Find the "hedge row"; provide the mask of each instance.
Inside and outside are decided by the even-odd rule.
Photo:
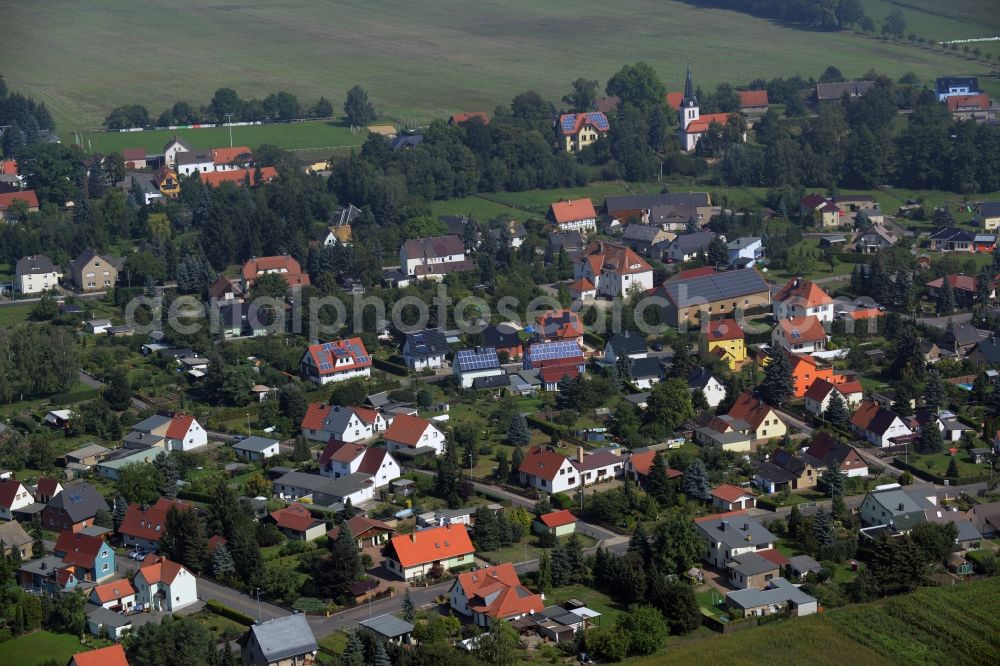
[[[949,477],[941,476],[907,463],[896,457],[894,465],[902,469],[908,470],[915,476],[927,481],[943,486],[945,482],[952,486],[988,482],[990,478],[989,474],[972,476],[954,477]]]
[[[210,504],[213,500],[212,496],[206,494],[184,489],[178,489],[178,498],[181,499],[199,503]]]
[[[409,369],[405,366],[382,359],[375,358],[373,360],[373,364],[376,368],[397,376],[407,376],[409,373]]]
[[[213,599],[209,599],[206,603],[207,608],[214,613],[238,623],[246,626],[250,626],[254,624],[254,620],[247,615],[241,612],[224,605]]]
[[[50,402],[54,405],[64,405],[82,402],[96,398],[99,394],[98,389],[90,388],[56,394],[50,397]]]

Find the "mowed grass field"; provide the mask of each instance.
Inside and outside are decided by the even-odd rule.
[[[42,630],[13,639],[0,644],[0,657],[8,664],[16,664],[20,666],[32,666],[52,658],[60,663],[66,663],[75,653],[88,651],[86,647],[80,644],[79,638],[66,634],[58,634]]]
[[[703,9],[672,0],[624,0],[613,4],[594,0],[506,0],[500,4],[461,0],[338,0],[330,3],[299,0],[177,0],[171,3],[125,0],[84,3],[73,0],[7,3],[0,31],[5,53],[19,55],[2,71],[11,89],[32,95],[48,104],[62,132],[98,127],[112,107],[128,103],[145,104],[154,118],[177,99],[205,105],[217,87],[232,87],[243,97],[259,97],[283,89],[297,94],[305,105],[325,95],[339,108],[349,87],[362,83],[381,114],[415,124],[463,110],[490,109],[529,88],[558,101],[575,78],[584,77],[604,82],[624,64],[644,60],[654,66],[671,89],[681,89],[686,63],[691,62],[697,84],[707,89],[722,81],[742,83],[758,77],[789,75],[817,76],[830,64],[852,77],[873,67],[895,78],[911,70],[923,78],[986,69],[959,56],[847,33],[820,33],[797,30],[736,12]],[[968,36],[979,36],[986,26],[979,20],[968,25]]]
[[[996,664],[1000,659],[1000,641],[997,636],[996,600],[1000,594],[1000,579],[995,578],[953,587],[923,589],[915,593],[871,604],[853,606],[722,636],[713,633],[706,639],[672,647],[669,639],[667,650],[656,655],[627,662],[647,666],[667,664],[740,664],[768,666],[775,664],[861,664],[874,666],[881,664],[929,665],[940,664]]]
[[[231,127],[233,144],[256,148],[264,144],[274,144],[286,149],[305,149],[361,147],[368,133],[355,132],[343,125],[326,121],[313,121],[298,123]],[[166,143],[175,135],[187,141],[194,149],[206,149],[228,146],[230,139],[230,128],[226,127],[148,131],[138,132],[96,132],[82,133],[82,145],[87,152],[120,152],[125,148],[145,148],[149,154],[161,153]],[[73,137],[64,137],[64,142],[74,141]]]
[[[946,3],[939,0],[862,0],[863,8],[880,29],[887,15],[895,8],[900,9],[906,22],[907,34],[911,33],[935,41],[989,37],[997,35],[1000,30],[1000,13],[995,3],[985,0],[950,0]],[[1000,43],[981,43],[980,48],[987,52],[1000,53]]]

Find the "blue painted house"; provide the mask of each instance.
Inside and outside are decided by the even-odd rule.
[[[67,530],[61,533],[54,548],[54,554],[62,559],[63,565],[73,567],[77,580],[98,582],[115,575],[115,553],[112,547],[101,538]]]

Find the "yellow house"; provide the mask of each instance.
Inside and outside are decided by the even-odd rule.
[[[746,358],[745,334],[735,319],[728,318],[719,320],[709,321],[701,333],[701,355],[706,356],[714,356],[725,362],[731,370],[737,370]]]
[[[977,207],[975,213],[975,224],[986,231],[996,231],[1000,226],[1000,202],[989,201],[980,203]]]
[[[578,114],[565,114],[560,116],[558,131],[561,142],[561,148],[567,152],[578,152],[587,146],[595,142],[601,137],[606,136],[609,129],[609,123],[605,114],[601,112],[591,112]]]
[[[154,181],[161,194],[165,197],[174,198],[178,196],[180,192],[180,184],[176,173],[164,165],[158,170]]]

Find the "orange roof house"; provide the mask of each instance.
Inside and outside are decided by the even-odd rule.
[[[566,509],[555,511],[539,516],[538,520],[547,527],[552,528],[568,525],[576,522],[578,518]]]
[[[306,541],[311,541],[320,537],[325,533],[325,522],[314,517],[306,507],[299,503],[294,503],[284,508],[271,512],[270,517],[281,532],[291,539]]]
[[[301,266],[297,260],[287,254],[278,256],[254,257],[244,263],[241,272],[244,288],[247,292],[259,277],[266,274],[277,274],[284,278],[289,287],[305,286],[310,284],[309,275],[303,272]]]
[[[360,337],[354,337],[335,341],[311,345],[307,347],[300,364],[300,373],[317,384],[324,385],[330,382],[345,380],[356,377],[369,376],[373,362]]]
[[[594,285],[598,295],[612,297],[624,297],[636,291],[646,292],[653,288],[653,270],[650,264],[629,247],[619,244],[602,241],[594,241],[583,250],[574,263],[574,277],[578,280],[584,278]]]
[[[473,563],[475,550],[464,525],[450,525],[432,528],[393,537],[386,548],[385,562],[389,569],[407,581],[427,577],[436,564],[446,571],[456,567],[465,566]]]
[[[214,164],[218,167],[223,166],[235,165],[243,167],[252,162],[253,158],[251,148],[244,146],[230,147],[216,148],[211,151]]]
[[[450,116],[448,122],[449,125],[455,125],[463,123],[475,118],[479,118],[485,124],[489,124],[491,119],[489,113],[482,111],[474,111],[470,112],[463,112]]]
[[[441,432],[432,422],[416,416],[405,414],[398,414],[393,419],[392,423],[386,430],[383,436],[391,453],[401,450],[414,450],[425,447],[433,448],[436,456],[443,452],[445,438]]]
[[[640,481],[649,474],[656,454],[655,450],[647,450],[645,451],[636,451],[629,453],[625,468],[626,473],[632,475],[633,480]],[[672,479],[682,476],[682,472],[671,468],[667,467],[666,472],[668,479]]]
[[[747,489],[730,484],[722,484],[710,490],[713,506],[728,511],[753,508],[756,506],[756,498],[755,493]]]
[[[136,592],[130,581],[126,578],[109,582],[97,586],[91,590],[91,600],[96,602],[101,605],[119,606],[124,603],[128,603],[130,597],[134,598]]]
[[[36,193],[32,190],[26,190],[17,192],[5,193],[0,193],[0,220],[4,219],[5,212],[17,201],[25,202],[27,208],[27,212],[37,212],[39,209],[39,202]]]
[[[200,181],[207,185],[214,187],[218,186],[225,182],[230,182],[242,187],[248,183],[254,186],[258,185],[257,178],[258,170],[263,183],[269,182],[279,177],[275,167],[262,167],[260,168],[244,168],[229,170],[199,173]]]
[[[577,313],[567,309],[549,311],[537,317],[535,331],[539,339],[546,341],[580,340],[584,334],[583,325]]]
[[[779,320],[794,317],[816,316],[821,322],[830,322],[833,318],[833,299],[817,284],[811,281],[795,277],[789,280],[773,297],[774,315]]]
[[[546,604],[542,596],[531,592],[522,585],[512,563],[504,563],[499,565],[459,574],[449,593],[452,610],[467,616],[472,616],[477,626],[488,627],[493,622],[504,620],[514,620],[542,610]]]
[[[573,230],[591,232],[596,231],[597,212],[590,198],[560,201],[550,204],[549,219],[555,223],[559,231],[569,231]]]
[[[75,654],[70,660],[68,666],[129,666],[124,649],[120,644],[115,644],[110,646],[90,651]]]
[[[306,412],[301,422],[300,427],[304,436],[309,439],[325,440],[328,435],[322,434],[326,418],[331,408],[331,405],[321,402],[309,404]]]
[[[836,372],[831,365],[821,362],[807,354],[798,354],[785,351],[786,356],[788,357],[792,367],[792,374],[794,386],[794,397],[803,398],[813,382],[820,378],[836,385],[842,383],[846,380],[844,375]]]
[[[674,92],[667,92],[665,98],[667,106],[675,111],[679,110],[685,94],[681,91],[676,91]]]
[[[811,315],[803,317],[792,317],[785,319],[781,319],[772,331],[771,339],[773,344],[786,350],[801,353],[810,353],[825,350],[828,337],[826,331],[818,317]]]
[[[5,160],[0,160],[0,175],[17,175],[18,171],[18,165],[15,159],[7,159]]]
[[[740,103],[741,110],[756,109],[767,109],[769,102],[767,90],[748,90],[744,91],[739,91]]]
[[[980,93],[981,94],[961,95],[955,95],[949,96],[946,100],[947,109],[951,113],[967,110],[989,110],[990,106],[990,100],[988,94]]]

